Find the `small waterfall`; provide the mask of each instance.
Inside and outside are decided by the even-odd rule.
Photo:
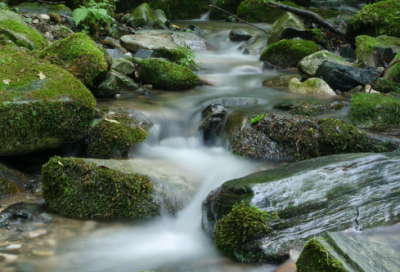
[[[209,21],[210,12],[212,11],[209,11],[205,13],[200,17],[200,21]]]

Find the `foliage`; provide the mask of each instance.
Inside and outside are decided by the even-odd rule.
[[[112,32],[112,26],[115,26],[114,20],[108,13],[106,8],[111,5],[104,1],[97,4],[94,0],[90,0],[86,6],[81,6],[73,11],[73,19],[78,27],[80,24],[83,28],[83,32],[87,34],[92,34],[96,40],[99,38],[99,31],[102,32],[107,31]]]
[[[196,63],[195,61],[197,58],[194,53],[194,49],[193,51],[186,43],[184,47],[183,46],[183,51],[185,56],[178,61],[178,65],[179,64],[185,67],[192,67],[197,70],[201,70],[200,69]]]
[[[257,122],[262,119],[262,116],[263,118],[265,114],[262,114],[258,116],[251,119],[250,124],[253,124]]]
[[[266,236],[270,234],[272,230],[270,226],[272,220],[277,220],[278,218],[277,214],[270,215],[267,211],[263,211],[253,205],[247,206],[243,200],[240,204],[237,203],[232,207],[232,211],[227,215],[218,221],[214,229],[214,237],[217,248],[230,255],[236,256],[240,261],[244,261],[248,257],[244,251],[246,243],[252,240]]]
[[[8,5],[2,2],[0,2],[0,10],[9,10],[11,9],[7,6]]]

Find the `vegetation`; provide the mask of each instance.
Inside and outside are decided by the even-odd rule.
[[[270,214],[266,211],[263,211],[252,205],[247,206],[243,200],[240,204],[236,203],[232,208],[232,211],[227,215],[218,221],[214,229],[214,237],[217,248],[231,256],[236,258],[241,261],[249,260],[256,261],[262,261],[257,254],[251,253],[244,249],[244,245],[249,241],[269,235],[272,230],[270,226],[271,224],[271,220],[277,220],[278,218],[277,214]]]
[[[400,38],[393,37],[382,35],[383,36],[378,36],[377,38],[364,35],[361,35],[356,37],[356,51],[357,61],[360,63],[365,65],[365,63],[369,57],[373,54],[377,47],[384,47],[393,46],[400,47]]]

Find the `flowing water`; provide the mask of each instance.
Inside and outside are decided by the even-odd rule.
[[[134,159],[161,160],[177,167],[194,183],[201,183],[196,194],[190,204],[175,218],[166,216],[146,222],[128,221],[101,222],[68,219],[53,215],[50,223],[37,222],[27,226],[21,226],[22,232],[34,231],[38,229],[47,229],[47,234],[29,241],[26,252],[17,265],[19,271],[39,271],[43,272],[66,271],[98,272],[115,271],[135,271],[148,270],[177,272],[182,271],[210,272],[215,271],[274,271],[277,267],[273,265],[244,264],[236,263],[221,255],[215,248],[212,239],[201,231],[201,204],[209,192],[226,181],[258,171],[274,167],[285,162],[273,161],[258,161],[234,157],[226,147],[226,143],[222,141],[213,146],[205,146],[198,130],[201,112],[207,105],[217,101],[224,101],[228,110],[241,107],[274,111],[274,104],[304,100],[330,102],[341,98],[323,97],[308,97],[290,94],[283,90],[262,87],[262,81],[275,76],[291,73],[287,71],[262,71],[258,56],[244,55],[237,49],[241,43],[233,43],[228,40],[229,31],[234,27],[246,28],[246,25],[238,25],[218,22],[196,21],[196,25],[208,33],[204,37],[214,50],[195,53],[199,59],[201,70],[197,73],[215,85],[205,86],[182,92],[168,92],[153,90],[147,95],[140,93],[123,94],[117,99],[104,99],[98,101],[98,108],[121,107],[141,110],[152,119],[155,125],[147,142],[131,151],[130,157]],[[248,106],[235,106],[233,98],[250,98],[258,103]],[[348,107],[329,115],[336,118],[348,119]],[[32,202],[40,209],[42,201],[38,195]],[[194,23],[191,21],[174,23],[182,26]],[[267,30],[271,25],[259,25]],[[16,242],[23,238],[14,237]]]

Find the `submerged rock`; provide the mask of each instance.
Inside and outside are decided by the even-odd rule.
[[[246,41],[250,39],[250,38],[254,36],[253,34],[246,30],[240,29],[233,29],[229,34],[229,39],[232,41]]]
[[[337,231],[351,229],[362,230],[379,226],[397,224],[400,220],[397,210],[400,186],[396,179],[400,173],[398,166],[400,159],[399,153],[368,154],[358,154],[335,155],[284,165],[275,169],[255,173],[239,179],[229,181],[211,192],[203,203],[202,212],[202,224],[205,231],[212,234],[216,222],[229,213],[234,205],[243,201],[269,213],[278,213],[280,221],[271,226],[273,230],[272,234],[256,239],[249,239],[245,245],[245,254],[243,254],[245,261],[281,262],[288,258],[290,248],[300,250],[308,239],[328,231]]]
[[[389,95],[366,93],[359,93],[352,96],[351,101],[351,109],[350,114],[351,120],[356,126],[367,129],[380,130],[396,130],[400,129],[400,117],[398,113],[400,105],[400,96],[394,93]]]
[[[103,160],[53,157],[43,168],[42,173],[43,178],[42,185],[43,194],[47,207],[53,212],[65,216],[76,218],[123,218],[146,219],[155,217],[165,213],[173,215],[179,212],[193,194],[193,189],[174,167],[154,161],[136,160]]]
[[[243,54],[258,55],[260,55],[268,45],[267,42],[268,36],[266,35],[257,35],[252,37],[247,41],[247,42],[239,47],[238,50],[243,50]]]
[[[397,270],[400,265],[400,256],[396,251],[389,247],[381,244],[363,240],[356,237],[350,237],[341,233],[328,232],[320,236],[311,239],[304,247],[304,249],[296,263],[298,272],[319,271],[341,271],[345,272],[358,271],[384,271],[388,272]]]
[[[91,38],[85,34],[81,33],[77,33],[57,42],[40,52],[39,57],[43,59],[47,60],[68,71],[88,87],[92,87],[100,80],[106,76],[112,63],[108,64],[106,56],[106,52],[104,48],[99,48]]]
[[[284,40],[268,46],[262,53],[260,57],[260,61],[267,61],[272,64],[283,68],[292,67],[296,67],[303,58],[312,54],[320,50],[319,49],[318,45],[311,41],[297,40]]]
[[[0,124],[1,128],[0,137],[0,155],[11,155],[24,154],[58,147],[64,143],[76,142],[85,138],[90,124],[93,119],[95,102],[92,94],[86,89],[84,85],[65,70],[21,52],[9,50],[0,46],[0,59],[4,61],[0,84]]]
[[[152,84],[156,88],[167,90],[182,90],[189,89],[202,84],[202,82],[197,75],[192,72],[189,68],[185,67],[159,59],[149,58],[151,59],[143,59],[145,60],[135,58],[135,61],[138,65],[138,69],[137,71],[139,75],[138,77],[141,82],[148,84]]]
[[[302,83],[296,78],[292,78],[290,81],[288,91],[292,93],[301,94],[327,95],[336,95],[336,94],[329,86],[325,81],[319,78],[311,78]]]
[[[242,111],[237,111],[228,115],[224,123],[224,127],[218,131],[218,135],[225,137],[230,141],[232,152],[239,156],[255,158],[274,158],[303,160],[326,155],[342,153],[371,152],[397,151],[400,147],[400,141],[388,138],[380,137],[367,133],[350,124],[338,119],[324,119],[320,120],[302,116],[292,116],[280,113],[272,114],[266,113],[252,114]]]
[[[268,44],[271,45],[280,41],[282,33],[288,28],[300,30],[306,30],[307,28],[304,24],[297,16],[292,13],[288,12],[285,12],[271,27],[268,39]]]
[[[224,117],[226,113],[226,110],[221,103],[214,103],[206,107],[202,112],[202,121],[199,128],[203,133],[204,141],[207,142],[211,140],[213,136],[215,136],[216,131],[222,123]]]
[[[134,110],[124,109],[110,109],[100,120],[96,120],[89,132],[88,139],[88,144],[87,155],[92,158],[103,159],[113,159],[125,157],[132,146],[138,143],[145,141],[149,135],[152,124],[142,113]]]

